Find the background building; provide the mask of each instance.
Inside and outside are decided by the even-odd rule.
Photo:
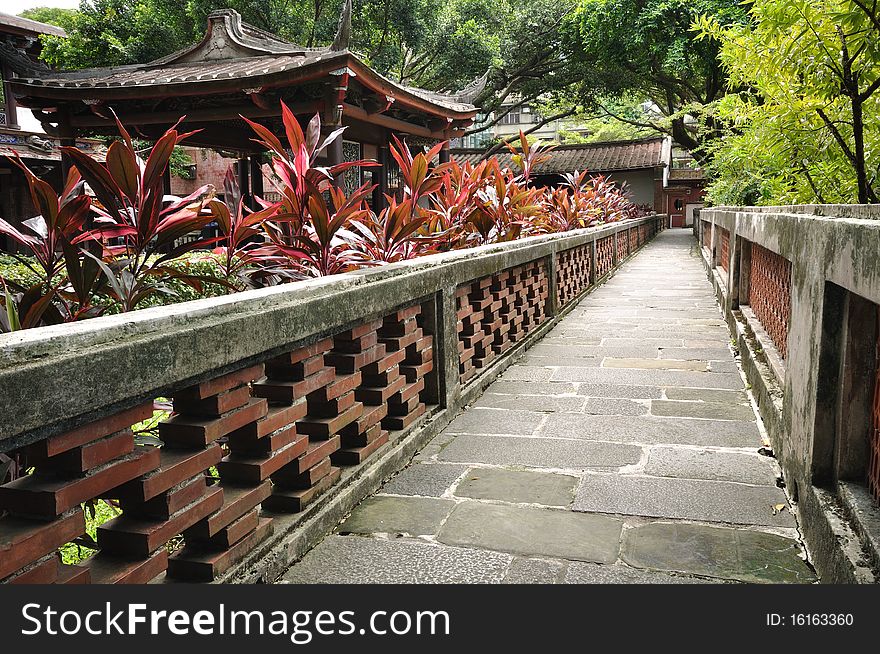
[[[30,110],[19,105],[10,90],[10,82],[22,64],[37,65],[41,47],[39,38],[40,34],[64,35],[64,30],[58,27],[7,14],[0,13],[0,74],[2,78],[2,94],[0,98],[0,217],[20,228],[22,221],[35,215],[23,174],[8,158],[17,153],[30,169],[57,188],[61,186],[61,172],[60,139],[47,133]],[[104,148],[101,142],[94,139],[81,138],[76,140],[76,146],[99,159],[103,158]],[[8,251],[13,246],[0,234],[0,251]]]
[[[654,137],[637,140],[582,144],[560,145],[552,150],[549,160],[535,167],[533,180],[535,185],[556,186],[564,182],[564,174],[585,170],[594,175],[603,175],[622,186],[630,200],[660,213],[668,213],[671,227],[683,227],[693,219],[693,209],[702,206],[704,179],[703,171],[694,167],[694,161],[690,154],[673,144],[670,137]],[[468,161],[475,164],[484,158],[485,149],[458,148],[451,151],[453,159],[460,162]],[[511,154],[506,149],[496,154],[502,166],[512,167]]]

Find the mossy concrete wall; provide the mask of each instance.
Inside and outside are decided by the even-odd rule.
[[[829,398],[827,361],[846,344],[839,341],[847,318],[833,306],[826,306],[827,299],[845,291],[880,306],[880,206],[813,205],[794,207],[722,207],[702,210],[693,228],[702,246],[702,255],[742,357],[743,366],[765,422],[775,453],[783,468],[789,492],[799,503],[800,523],[818,569],[826,581],[872,581],[878,561],[870,539],[858,537],[862,516],[877,514],[876,503],[854,507],[837,491],[845,480],[837,472],[835,458],[840,439]],[[754,242],[791,261],[791,300],[787,352],[777,352],[747,306],[749,246]],[[719,264],[718,227],[730,231],[729,261],[726,272]],[[870,333],[860,337],[876,339],[875,324],[863,325]]]

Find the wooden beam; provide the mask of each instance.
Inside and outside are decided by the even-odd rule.
[[[377,161],[381,166],[369,169],[373,172],[373,180],[376,185],[373,191],[372,200],[372,208],[374,212],[378,213],[387,205],[384,196],[387,191],[387,174],[389,157],[388,142],[388,135],[383,131],[382,141],[379,145],[377,151]]]
[[[261,108],[250,103],[229,107],[195,110],[186,113],[185,123],[214,121],[235,119],[242,115],[248,118],[256,118],[277,117],[281,115],[280,102],[277,106],[267,109]],[[163,111],[159,112],[141,112],[119,115],[120,120],[124,125],[173,124],[185,113],[181,111]],[[79,115],[71,117],[71,125],[75,127],[101,127],[113,124],[112,116],[105,118],[95,115]],[[325,105],[322,100],[289,105],[290,109],[296,114],[316,113],[322,111]]]
[[[251,207],[251,190],[249,181],[250,163],[247,156],[243,156],[238,159],[237,164],[237,168],[238,182],[242,199],[245,206]]]
[[[251,196],[264,197],[264,186],[263,173],[261,163],[261,155],[257,153],[250,156],[250,166]],[[258,208],[254,200],[254,209]]]
[[[360,107],[346,103],[344,106],[344,115],[359,120],[384,127],[395,131],[438,140],[442,140],[445,138],[443,132],[435,132],[426,127],[418,125],[388,116],[381,114],[372,114]]]
[[[58,113],[58,125],[57,129],[61,146],[75,147],[76,143],[76,130],[71,124],[69,117],[66,113]],[[65,183],[69,172],[73,164],[69,154],[61,153],[61,182],[62,188]]]

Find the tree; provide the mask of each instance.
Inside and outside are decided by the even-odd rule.
[[[438,91],[456,91],[489,71],[487,83],[475,101],[487,115],[514,97],[518,105],[553,94],[571,84],[575,78],[568,73],[560,39],[560,27],[575,0],[354,0],[352,48],[379,72],[404,83]],[[63,70],[149,62],[195,42],[202,36],[209,12],[228,7],[237,10],[246,22],[291,41],[308,46],[328,45],[334,37],[342,0],[187,0],[81,0],[80,9],[71,14],[67,37],[44,37],[43,59]]]
[[[710,190],[714,201],[750,200],[757,202],[842,202],[877,203],[880,190],[880,11],[875,0],[756,0],[750,10],[754,27],[722,26],[717,20],[705,19],[700,22],[701,35],[722,42],[721,60],[732,85],[749,89],[730,96],[718,106],[717,117],[729,125],[724,139],[715,145],[715,182]]]
[[[714,17],[721,25],[741,25],[747,22],[747,10],[736,0],[582,0],[565,23],[562,35],[579,77],[578,94],[586,110],[598,109],[634,125],[667,133],[701,159],[706,157],[705,143],[717,134],[713,117],[706,109],[727,92],[724,73],[718,58],[719,42],[710,38],[699,38],[691,29],[695,20],[702,15]],[[650,101],[660,112],[662,119],[636,120],[615,114],[607,100],[635,96]]]
[[[195,21],[189,12],[188,5],[162,0],[131,1],[127,0],[82,0],[79,10],[72,15],[70,24],[66,27],[67,37],[43,36],[42,58],[51,65],[64,69],[75,69],[147,62],[165,55],[195,41]]]
[[[22,11],[19,15],[24,18],[60,27],[67,30],[72,27],[77,11],[72,9],[53,7],[36,7]]]

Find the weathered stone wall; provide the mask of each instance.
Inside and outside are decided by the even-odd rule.
[[[825,205],[792,207],[724,207],[702,210],[694,228],[712,281],[727,318],[775,452],[785,472],[787,488],[799,504],[800,522],[820,573],[826,581],[873,581],[879,561],[877,543],[880,521],[877,499],[868,492],[870,444],[877,439],[878,330],[880,298],[880,207]],[[721,263],[723,229],[729,234],[726,261]]]
[[[449,253],[344,275],[0,336],[0,451],[34,472],[0,486],[0,541],[0,580],[23,582],[142,582],[159,579],[258,581],[272,579],[331,530],[350,509],[401,467],[516,357],[624,259],[663,228],[665,216],[654,216],[596,228]],[[85,533],[81,503],[100,498],[118,501],[124,513],[98,529],[100,553],[78,566],[58,565],[55,548]],[[165,398],[174,413],[157,425],[162,448],[139,444],[131,428],[152,415],[156,398]]]

